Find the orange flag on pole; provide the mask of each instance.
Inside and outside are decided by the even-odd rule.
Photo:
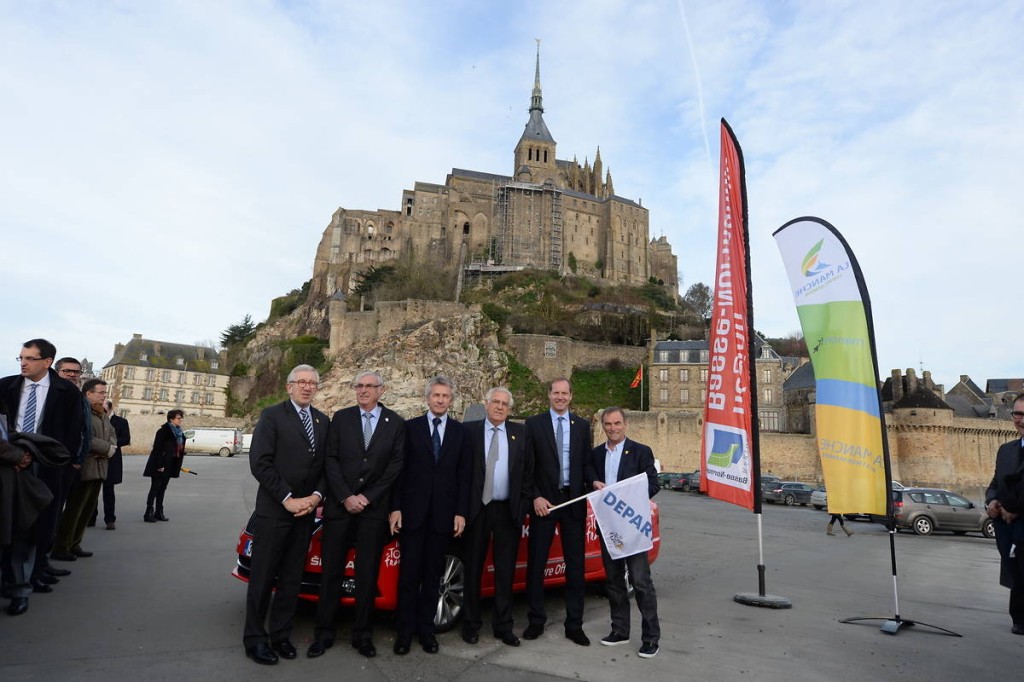
[[[643,366],[641,365],[638,369],[636,374],[631,384],[630,383],[630,388],[637,388],[641,383],[643,376]]]

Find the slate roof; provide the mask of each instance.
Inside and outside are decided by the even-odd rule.
[[[812,363],[806,362],[791,373],[789,377],[783,382],[783,392],[788,391],[809,388],[814,388],[816,385],[816,381]]]
[[[117,344],[113,357],[105,364],[104,368],[119,365],[125,365],[228,375],[228,368],[223,366],[213,368],[211,363],[215,361],[219,364],[219,356],[214,348],[166,342],[140,338],[134,338],[125,345]],[[178,365],[176,360],[181,357],[184,365]],[[144,353],[146,360],[141,359]],[[199,358],[202,350],[202,359]]]
[[[923,386],[919,386],[916,390],[910,393],[905,394],[900,400],[893,404],[893,409],[908,408],[945,409],[952,410],[953,408],[927,388]]]

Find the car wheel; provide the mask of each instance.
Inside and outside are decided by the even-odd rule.
[[[933,523],[927,516],[921,516],[914,520],[912,526],[915,533],[919,535],[930,535],[933,530]]]
[[[819,505],[813,505],[815,510],[819,510],[823,509],[823,506]]]
[[[226,447],[224,447],[219,450],[219,456],[224,457],[228,457],[232,455],[231,450]]]
[[[688,484],[683,486],[682,487],[682,491],[685,492],[690,492],[691,488]]]
[[[843,514],[844,518],[848,520],[855,521],[859,518],[857,514]]]
[[[465,570],[463,562],[459,557],[449,554],[444,557],[444,562],[440,585],[439,597],[434,617],[434,624],[437,632],[446,632],[451,630],[460,619],[463,607]]]
[[[985,520],[982,527],[982,533],[986,538],[991,539],[995,538],[995,533],[993,520],[990,518]]]
[[[791,506],[794,505],[795,501],[795,497],[791,494],[787,495],[786,494],[784,501],[787,506]]]

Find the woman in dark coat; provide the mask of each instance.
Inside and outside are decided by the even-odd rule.
[[[184,414],[182,410],[175,409],[167,412],[167,422],[158,429],[155,436],[153,447],[144,471],[144,476],[151,478],[151,487],[148,495],[144,521],[148,522],[165,521],[169,520],[164,514],[164,495],[170,479],[179,477],[183,459],[185,438],[181,426]]]

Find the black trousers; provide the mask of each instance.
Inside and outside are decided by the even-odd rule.
[[[268,631],[265,625],[269,610],[269,635],[271,642],[290,638],[313,524],[313,515],[285,518],[256,516],[253,528],[253,541],[250,576],[247,590],[245,623],[242,642],[246,648],[266,640]]]
[[[79,475],[79,471],[70,465],[54,468],[34,464],[37,477],[45,483],[53,495],[53,501],[40,513],[35,526],[35,559],[32,575],[33,580],[40,578],[46,569],[50,566],[47,555],[51,552],[54,546],[58,523],[73,485]]]
[[[335,635],[335,622],[342,591],[347,552],[350,547],[355,546],[355,609],[352,628],[352,642],[368,641],[372,636],[372,621],[381,554],[388,537],[388,522],[386,518],[369,518],[345,513],[341,518],[325,518],[321,546],[322,580],[316,618],[315,637],[321,640],[333,640]]]
[[[626,572],[628,570],[637,605],[641,615],[642,641],[658,644],[660,640],[660,623],[657,611],[657,598],[651,575],[648,553],[643,552],[619,559],[612,559],[602,537],[601,542],[603,564],[607,575],[606,588],[611,614],[612,631],[626,637],[630,637],[630,608]]]
[[[452,535],[451,529],[439,533],[430,523],[425,523],[416,530],[401,529],[399,543],[401,555],[398,588],[398,608],[396,616],[396,628],[399,636],[411,636],[415,634],[421,637],[434,634],[434,619],[439,597],[439,588],[445,554]]]
[[[574,504],[555,511],[544,517],[531,515],[528,543],[527,582],[528,619],[531,625],[543,625],[546,621],[544,594],[544,579],[549,570],[553,573],[563,570],[560,564],[549,564],[549,553],[557,525],[563,551],[564,561],[566,617],[564,623],[566,632],[582,629],[584,597],[584,551],[586,516],[581,514],[576,518]]]
[[[164,497],[170,480],[170,476],[152,476],[150,490],[147,497],[147,512],[151,511],[155,509],[155,513],[162,514],[164,507]]]
[[[467,529],[466,563],[463,631],[476,632],[482,628],[481,598],[480,594],[484,566],[488,550],[493,546],[494,608],[492,618],[492,629],[496,637],[513,631],[512,599],[514,574],[522,533],[522,520],[513,518],[509,501],[493,501],[483,507]]]

